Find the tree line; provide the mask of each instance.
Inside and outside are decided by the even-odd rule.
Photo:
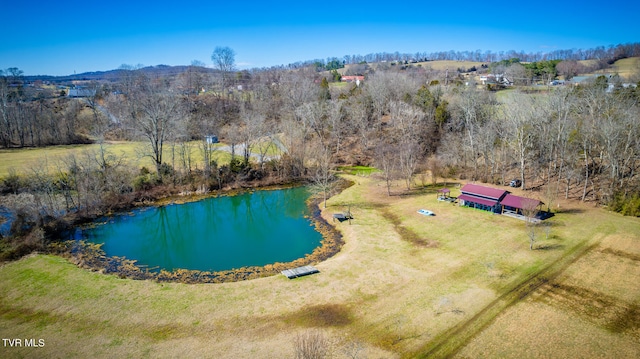
[[[516,58],[523,62],[534,62],[554,60],[566,61],[597,60],[601,68],[618,60],[624,58],[640,56],[640,43],[628,43],[605,46],[600,46],[589,49],[562,49],[545,52],[541,51],[535,52],[529,52],[512,50],[495,52],[490,50],[458,51],[414,52],[416,53],[383,52],[360,55],[353,54],[343,56],[342,58],[332,57],[295,62],[284,66],[276,66],[290,69],[306,67],[314,64],[324,66],[329,70],[337,65],[386,62],[399,62],[403,63],[445,60],[481,62],[491,63]]]

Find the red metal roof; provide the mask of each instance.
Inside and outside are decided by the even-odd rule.
[[[349,82],[358,80],[363,81],[364,81],[364,76],[341,76],[341,81]]]
[[[457,197],[459,198],[457,199],[467,201],[489,206],[494,206],[497,204],[497,200],[495,201],[490,200],[483,198],[473,196],[464,194],[461,195]]]
[[[501,202],[502,205],[515,208],[522,209],[526,206],[530,206],[534,208],[541,204],[539,200],[528,198],[518,196],[510,194],[507,194]]]
[[[498,200],[504,196],[507,191],[505,190],[493,188],[472,184],[466,184],[461,190],[464,194],[477,195],[485,197],[492,198]]]

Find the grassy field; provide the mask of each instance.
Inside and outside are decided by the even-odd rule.
[[[89,144],[87,145],[75,145],[53,146],[38,148],[6,149],[0,149],[0,178],[5,177],[12,169],[19,173],[29,173],[31,168],[47,168],[52,171],[60,164],[64,164],[65,159],[72,154],[81,158],[86,154],[95,154],[99,150],[100,144]],[[141,167],[145,166],[150,169],[154,169],[154,165],[150,157],[144,155],[147,145],[143,142],[108,142],[103,145],[107,152],[119,158],[124,158],[124,163]],[[179,153],[179,145],[176,145],[174,152],[170,143],[165,143],[163,151],[163,161],[171,165],[173,157],[176,168],[181,168],[181,161]],[[203,168],[203,157],[200,141],[188,142],[192,158],[192,168]],[[228,152],[218,150],[213,153],[213,158],[220,164],[228,164],[231,157]],[[279,154],[277,146],[270,146],[266,151],[266,156],[273,156]],[[267,145],[262,141],[255,145],[255,152],[260,147]],[[219,148],[226,145],[219,143],[213,146]]]
[[[580,75],[593,75],[595,76],[607,74],[614,75],[612,74],[617,74],[622,77],[623,81],[637,81],[640,76],[640,57],[632,57],[618,60],[607,68],[599,70],[593,73],[583,74]],[[591,66],[595,66],[598,60],[581,60],[580,63],[588,67]]]
[[[479,68],[483,64],[487,64],[484,62],[466,61],[444,60],[435,61],[421,62],[412,65],[416,66],[420,65],[423,67],[429,67],[435,70],[439,70],[443,71],[448,70],[455,72],[459,68],[469,69],[473,67]]]
[[[242,282],[207,285],[164,284],[146,281],[134,281],[83,270],[56,256],[36,255],[0,267],[0,337],[44,339],[44,348],[0,348],[0,357],[141,357],[282,358],[293,357],[295,336],[313,330],[327,337],[334,358],[347,358],[360,349],[358,358],[471,357],[638,357],[640,353],[639,307],[640,303],[640,219],[624,217],[579,203],[562,202],[548,237],[540,232],[536,250],[530,251],[523,221],[436,201],[436,187],[403,194],[401,183],[391,188],[395,195],[387,197],[385,184],[374,176],[346,176],[356,184],[330,200],[322,215],[331,222],[331,215],[349,206],[355,220],[336,224],[346,240],[342,252],[316,266],[321,273],[293,280],[278,276]],[[436,212],[436,217],[425,217],[415,212],[422,207]],[[454,196],[459,194],[458,186],[448,184]]]
[[[6,149],[0,149],[0,177],[6,176],[9,172],[12,169],[18,172],[23,172],[27,169],[35,167],[44,167],[53,169],[70,155],[81,156],[86,153],[98,152],[100,144],[89,144],[87,145],[72,145],[52,146],[40,148]],[[153,168],[153,163],[149,157],[144,157],[142,153],[145,146],[144,142],[110,142],[104,144],[105,150],[118,157],[123,157],[126,163],[130,164],[135,163],[149,168]],[[197,148],[194,148],[194,157],[201,162],[202,158]],[[170,158],[171,152],[169,148],[165,148],[163,154],[166,158]]]
[[[617,74],[626,79],[634,79],[637,81],[640,76],[640,57],[633,57],[619,60],[614,63],[612,67]]]

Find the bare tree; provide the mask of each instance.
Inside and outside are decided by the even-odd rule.
[[[312,102],[307,102],[296,108],[296,115],[302,123],[303,127],[310,129],[316,136],[324,148],[328,146],[329,126],[326,115],[326,106],[325,101],[314,101]]]
[[[311,68],[305,68],[291,72],[288,72],[281,74],[276,85],[278,92],[277,96],[282,98],[285,109],[291,113],[293,113],[297,108],[306,103],[315,101],[319,98],[320,87],[315,81],[316,71]]]
[[[125,98],[127,102],[132,103],[130,108],[133,112],[129,113],[129,121],[134,129],[139,135],[147,140],[147,145],[142,154],[151,158],[156,168],[157,173],[160,174],[163,161],[163,151],[165,142],[174,134],[173,131],[179,127],[178,123],[183,120],[183,113],[180,98],[174,93],[169,91],[160,84],[147,82],[142,86],[137,87],[132,94],[128,94]]]
[[[421,84],[418,80],[404,73],[388,72],[376,72],[375,75],[369,77],[363,89],[366,94],[370,97],[373,108],[373,115],[378,121],[381,120],[382,116],[388,113],[390,109],[389,106],[392,102],[404,100],[407,94],[411,94],[416,93]],[[380,122],[375,123],[380,125]]]
[[[487,109],[489,101],[488,95],[475,89],[474,87],[467,87],[465,91],[455,98],[453,105],[457,118],[465,132],[465,146],[466,150],[465,163],[470,160],[473,167],[474,173],[474,178],[478,175],[478,154],[477,133],[479,128],[483,126],[489,116]]]
[[[191,142],[186,140],[185,138],[181,138],[178,144],[178,153],[183,171],[189,176],[190,176],[192,172],[193,152],[194,146]]]
[[[521,188],[526,189],[525,177],[528,161],[530,158],[534,144],[535,128],[534,126],[538,117],[537,110],[532,97],[524,94],[516,93],[506,98],[504,106],[505,126],[505,130],[508,137],[507,140],[514,151],[519,164],[521,184]]]
[[[536,240],[537,228],[539,223],[539,219],[537,219],[539,201],[530,199],[523,199],[521,203],[522,209],[522,213],[525,218],[525,226],[530,243],[530,250],[533,250],[533,247]]]
[[[546,202],[547,206],[547,212],[551,212],[551,207],[554,205],[557,200],[558,196],[558,183],[554,181],[547,181],[549,182],[545,185],[544,192],[544,201]]]
[[[569,80],[580,73],[584,72],[585,69],[583,65],[577,61],[573,60],[567,60],[557,63],[556,68],[559,74],[563,76],[565,80]]]
[[[505,69],[504,76],[510,81],[517,85],[525,85],[530,81],[527,75],[526,70],[522,65],[518,63],[514,63],[509,66]]]
[[[358,137],[361,146],[364,151],[368,150],[371,138],[371,134],[375,131],[375,126],[371,125],[372,120],[371,118],[373,110],[373,106],[366,96],[354,96],[349,101],[347,109],[350,124],[354,127]]]
[[[185,72],[180,75],[178,83],[178,89],[182,91],[187,94],[191,98],[195,98],[204,88],[206,83],[205,79],[206,69],[205,71],[206,64],[202,62],[197,60],[193,60],[190,65]]]
[[[266,131],[265,116],[261,113],[248,108],[246,106],[241,108],[240,118],[242,123],[242,127],[238,128],[240,140],[243,146],[243,154],[244,162],[248,164],[253,149],[257,142],[263,135]]]
[[[424,112],[418,108],[404,102],[394,102],[389,103],[390,111],[390,124],[394,127],[386,134],[396,143],[398,166],[405,180],[407,191],[411,189],[412,178],[416,171],[419,160],[422,159],[423,152],[421,146],[426,141],[421,141],[420,135],[425,116]]]
[[[13,67],[4,71],[0,70],[0,113],[1,117],[0,126],[0,140],[5,148],[11,145],[14,134],[18,132],[17,118],[19,113],[20,103],[23,91],[23,82],[22,80],[23,72],[17,68]]]
[[[225,92],[227,91],[227,87],[230,86],[232,78],[232,72],[235,71],[235,51],[227,46],[217,46],[214,50],[211,56],[211,59],[215,66],[221,73],[221,81],[222,91]]]
[[[350,340],[343,346],[343,351],[349,358],[353,359],[364,358],[364,352],[366,348],[365,347],[360,341],[356,340]]]
[[[384,177],[387,189],[388,196],[391,196],[391,190],[390,190],[392,182],[396,177],[397,165],[397,150],[395,146],[391,143],[381,140],[375,149],[376,166],[381,169]]]
[[[295,359],[321,359],[329,357],[330,346],[329,342],[321,332],[315,331],[305,331],[307,332],[297,334],[294,340]]]
[[[343,104],[341,100],[331,100],[326,105],[326,113],[329,131],[330,142],[335,146],[334,153],[340,153],[342,142],[347,135],[350,134],[350,124],[345,121],[343,110]]]
[[[329,148],[322,146],[318,146],[314,152],[314,168],[312,176],[312,183],[313,181],[312,191],[323,195],[323,205],[325,209],[328,197],[335,179],[332,170],[333,156]]]
[[[209,179],[212,173],[212,166],[214,162],[213,158],[215,152],[217,148],[213,142],[211,137],[204,136],[200,142],[200,149],[203,157],[204,165],[204,174],[205,180]],[[221,183],[218,181],[220,188]],[[217,179],[220,180],[220,178]]]
[[[264,164],[267,158],[267,154],[276,147],[276,142],[279,143],[276,137],[277,128],[273,122],[267,120],[265,108],[269,105],[261,101],[256,101],[250,109],[246,105],[241,112],[241,119],[244,125],[245,138],[244,141],[248,144],[246,148],[246,155],[256,151],[258,156],[258,160],[261,168],[264,168]]]

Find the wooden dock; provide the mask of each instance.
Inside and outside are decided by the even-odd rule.
[[[319,273],[319,269],[318,271],[315,267],[308,265],[291,269],[288,269],[281,272],[284,275],[288,278],[291,279],[295,278],[312,274]]]
[[[352,215],[348,212],[346,213],[334,213],[333,216],[333,221],[337,220],[336,219],[340,222],[347,220],[349,221],[349,224],[351,224],[351,219],[353,219]]]

